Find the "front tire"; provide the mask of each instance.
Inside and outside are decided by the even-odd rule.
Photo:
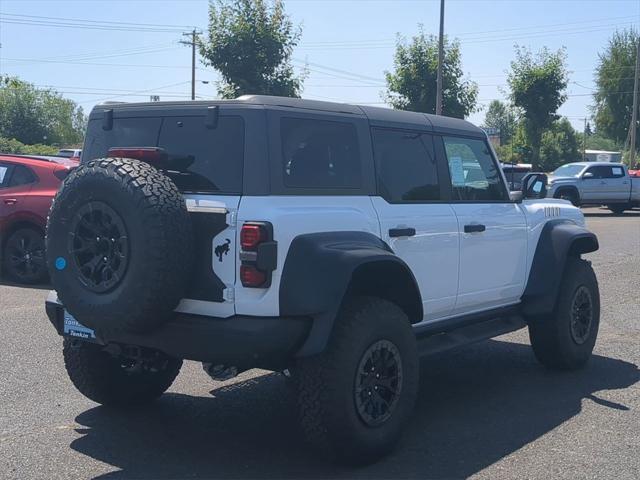
[[[298,391],[300,422],[307,440],[330,458],[344,463],[357,464],[372,463],[393,449],[412,412],[418,392],[419,376],[419,365],[415,337],[406,314],[393,303],[373,297],[359,297],[348,303],[338,316],[328,346],[322,354],[300,361],[294,373]]]
[[[611,204],[613,205],[608,205],[607,208],[613,213],[617,215],[623,214],[625,210],[629,209],[629,205]]]
[[[600,315],[600,303],[598,283],[590,262],[571,256],[567,261],[554,314],[546,318],[532,319],[529,324],[529,335],[535,356],[546,368],[560,370],[573,370],[583,367],[591,356],[598,334]]]
[[[578,195],[575,191],[571,190],[562,190],[558,196],[558,198],[569,201],[573,206],[578,207],[580,206],[580,199]]]
[[[182,365],[182,360],[172,358],[158,352],[146,352],[149,358],[144,361],[107,352],[103,346],[70,338],[64,338],[63,348],[64,362],[70,379],[78,391],[91,400],[106,406],[127,407],[149,403],[162,395],[171,385],[177,376]]]

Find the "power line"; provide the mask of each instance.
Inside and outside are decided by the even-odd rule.
[[[74,18],[54,17],[34,15],[19,14],[15,14],[3,12],[2,16],[32,18],[39,19],[68,21],[88,23],[114,24],[119,25],[128,25],[136,27],[140,26],[161,27],[170,27],[182,30],[186,28],[192,28],[192,25],[161,24],[117,21],[100,20],[80,19]]]

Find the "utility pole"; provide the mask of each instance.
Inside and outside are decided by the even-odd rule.
[[[630,145],[631,149],[629,159],[629,167],[635,167],[636,142],[636,129],[637,123],[638,101],[638,87],[640,72],[640,39],[637,46],[634,84],[632,117],[630,135]]]
[[[187,33],[183,33],[184,36],[191,36],[191,41],[185,41],[183,40],[178,43],[191,46],[192,50],[192,54],[191,77],[191,100],[195,100],[195,86],[196,54],[196,38],[197,32],[195,28],[191,32]]]
[[[582,162],[586,161],[586,153],[587,133],[587,119],[585,116],[584,121],[583,140],[583,147]]]
[[[436,102],[436,115],[442,115],[443,91],[443,82],[442,75],[444,56],[444,12],[445,0],[441,0],[440,7],[440,17],[439,40],[438,57]]]

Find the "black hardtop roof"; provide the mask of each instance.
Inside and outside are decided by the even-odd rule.
[[[245,95],[236,99],[222,100],[191,101],[145,102],[134,103],[114,102],[101,104],[94,107],[91,115],[100,114],[105,110],[111,109],[115,112],[121,110],[135,111],[166,110],[200,108],[217,105],[240,105],[270,107],[283,107],[287,108],[340,113],[367,117],[372,125],[405,127],[412,126],[440,132],[485,137],[484,131],[467,121],[455,118],[379,107],[354,105],[342,103],[295,98],[260,95]]]

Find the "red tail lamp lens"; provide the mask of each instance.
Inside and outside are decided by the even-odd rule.
[[[242,284],[246,287],[258,287],[262,285],[266,282],[266,274],[258,270],[255,266],[249,265],[241,265],[240,270],[240,275]]]
[[[267,239],[265,229],[259,225],[244,224],[242,228],[240,234],[240,241],[242,249],[247,250],[252,250],[256,249],[259,244]]]

